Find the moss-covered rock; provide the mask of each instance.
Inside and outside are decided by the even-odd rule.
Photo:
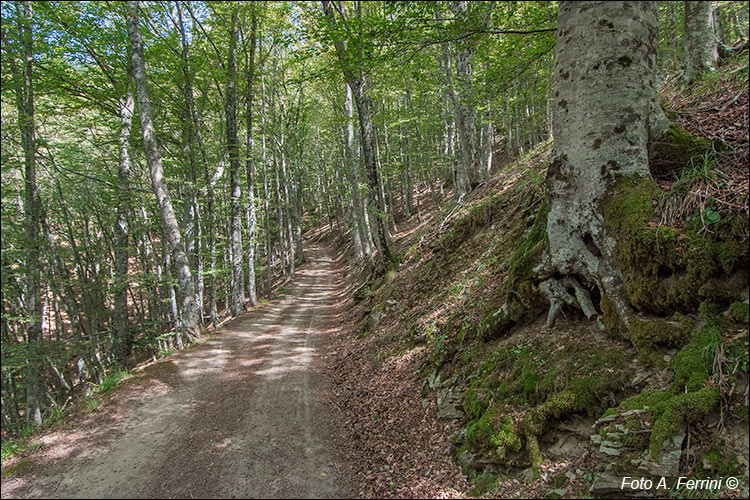
[[[731,316],[736,322],[747,325],[750,321],[750,308],[747,302],[735,302],[730,305],[729,311]]]
[[[674,373],[674,386],[675,392],[682,392],[682,390],[693,391],[699,390],[709,378],[712,372],[716,349],[721,342],[722,338],[721,332],[717,326],[711,325],[694,333],[692,341],[674,357],[671,363]]]
[[[521,441],[516,430],[512,419],[507,416],[503,416],[497,408],[490,407],[478,420],[471,422],[467,428],[466,435],[466,446],[478,449],[483,449],[492,452],[501,463],[509,452],[518,452],[521,448]]]
[[[477,337],[485,341],[500,337],[509,331],[509,329],[521,319],[524,311],[522,306],[517,301],[511,301],[494,311],[489,313],[480,323],[476,330]]]
[[[720,396],[718,388],[707,384],[711,376],[716,347],[722,342],[722,331],[715,325],[710,325],[693,333],[690,343],[678,352],[669,365],[674,370],[674,381],[668,389],[640,393],[627,399],[620,404],[620,408],[624,411],[649,410],[653,418],[653,426],[648,440],[651,459],[658,460],[664,442],[673,437],[679,429],[705,416],[718,404]],[[619,412],[609,409],[600,420],[610,419]]]
[[[649,169],[654,177],[666,177],[679,172],[690,163],[691,159],[712,149],[712,141],[705,139],[697,138],[676,124],[671,124],[669,129],[664,132],[660,138],[649,142]]]
[[[740,465],[736,454],[725,456],[719,448],[715,446],[709,450],[702,454],[700,466],[707,473],[711,475],[717,475],[723,477],[735,475],[738,471]]]
[[[720,304],[727,305],[740,294],[747,281],[745,270],[750,266],[747,244],[747,213],[729,217],[711,225],[711,231],[705,231],[699,220],[694,220],[682,231],[660,226],[654,220],[654,210],[660,191],[651,178],[624,179],[609,190],[602,208],[607,232],[616,238],[615,259],[623,278],[623,284],[632,305],[639,311],[663,316],[677,312],[693,313],[701,301],[708,299]],[[614,329],[622,328],[604,299],[601,304],[605,326]]]
[[[719,403],[720,395],[718,388],[709,386],[694,392],[676,395],[665,402],[657,409],[659,413],[654,423],[650,439],[650,454],[653,459],[659,457],[663,443],[674,435],[678,429],[705,416]]]

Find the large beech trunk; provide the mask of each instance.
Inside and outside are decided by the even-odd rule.
[[[654,82],[658,20],[658,2],[569,2],[560,3],[556,52],[553,118],[554,153],[546,179],[548,209],[547,228],[549,252],[536,269],[543,280],[539,287],[550,300],[548,326],[553,324],[558,311],[563,304],[576,305],[591,319],[599,315],[589,296],[590,287],[597,286],[602,297],[607,298],[626,327],[630,324],[630,307],[614,257],[615,239],[606,231],[602,207],[609,189],[622,179],[649,175],[647,148],[650,133],[657,136],[665,127],[663,116],[658,107]]]
[[[171,247],[180,291],[180,331],[191,341],[198,337],[198,314],[195,298],[195,289],[187,255],[165,180],[153,122],[145,65],[143,46],[139,26],[137,1],[129,1],[127,22],[130,41],[132,62],[143,141],[151,176],[152,183],[165,232]]]

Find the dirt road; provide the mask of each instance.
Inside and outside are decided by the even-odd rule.
[[[225,325],[224,332],[153,365],[125,383],[99,410],[60,430],[43,435],[44,448],[29,458],[25,468],[2,482],[2,497],[102,497],[107,498],[190,497],[349,497],[349,491],[337,472],[331,434],[336,425],[324,403],[328,395],[319,357],[326,344],[326,334],[337,325],[335,266],[324,247],[313,245],[307,249],[307,263],[299,268],[295,283],[286,286],[280,297]]]

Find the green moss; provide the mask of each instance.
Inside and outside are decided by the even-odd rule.
[[[472,496],[480,496],[491,491],[494,491],[497,487],[497,483],[498,479],[497,475],[486,471],[479,474],[473,472],[471,479],[473,486],[471,493]]]
[[[681,428],[707,415],[719,401],[720,397],[719,391],[716,387],[708,386],[693,392],[675,394],[674,390],[646,392],[636,395],[621,403],[620,407],[626,410],[643,409],[648,408],[655,419],[649,441],[649,449],[653,459],[658,459],[663,443],[670,438]],[[634,434],[629,445],[639,446],[641,442],[637,434]]]
[[[750,320],[750,308],[747,302],[735,302],[730,305],[729,311],[732,317],[736,322],[741,323],[747,325]]]
[[[543,461],[543,457],[539,448],[537,436],[536,434],[526,434],[526,449],[528,453],[530,464],[535,478],[539,477],[541,470],[541,465]]]
[[[526,417],[521,421],[521,428],[526,436],[533,435],[539,435],[543,430],[550,418],[558,419],[562,416],[572,413],[576,405],[576,394],[571,390],[565,390],[551,396],[543,403],[532,409]]]
[[[747,214],[726,217],[711,225],[711,231],[705,231],[699,217],[681,232],[654,223],[654,208],[661,192],[651,178],[630,178],[619,181],[608,192],[602,207],[607,232],[616,238],[615,261],[623,276],[623,285],[633,306],[639,311],[661,315],[673,313],[677,311],[693,312],[701,301],[706,299],[728,305],[741,291],[737,280],[727,279],[734,273],[749,266],[747,242]],[[604,324],[612,331],[623,330],[611,306],[604,297],[601,304]]]
[[[619,411],[615,408],[608,408],[600,418],[605,418],[614,415],[619,414]],[[604,429],[602,428],[599,430],[601,431]]]
[[[508,451],[519,451],[521,448],[521,442],[514,428],[512,419],[508,417],[500,417],[499,411],[495,408],[489,408],[479,419],[473,422],[468,426],[466,434],[466,440],[467,446],[478,448],[491,449],[499,460],[504,460]]]
[[[504,459],[508,450],[516,452],[520,451],[521,447],[521,442],[514,428],[512,419],[505,417],[501,421],[499,429],[490,437],[490,442],[495,448],[496,453],[501,460]]]
[[[477,392],[473,387],[469,387],[463,392],[462,397],[463,407],[467,417],[471,420],[477,420],[486,411],[488,404],[484,399],[479,396]]]
[[[489,313],[480,323],[476,330],[477,337],[485,341],[499,337],[510,329],[516,322],[520,320],[523,310],[514,303],[510,303],[505,309],[501,308]]]
[[[668,130],[664,132],[658,140],[651,141],[649,145],[649,169],[654,176],[665,177],[680,171],[689,165],[692,158],[712,150],[712,141],[695,137],[684,129],[673,123]]]
[[[696,391],[701,389],[712,373],[715,351],[722,338],[721,332],[717,326],[709,326],[695,333],[691,342],[674,357],[671,363],[674,373],[674,384],[675,392],[680,392],[684,387],[689,391]]]
[[[32,461],[25,459],[20,460],[14,464],[3,469],[1,475],[2,479],[5,479],[10,476],[32,465]]]
[[[671,347],[676,347],[684,344],[688,337],[688,333],[681,323],[660,319],[655,320],[645,321],[638,320],[634,322],[630,337],[631,342],[635,345],[639,352],[638,359],[639,364],[646,367],[655,368],[662,364],[662,355],[655,349],[660,346]]]
[[[655,420],[650,439],[650,452],[652,459],[657,460],[664,442],[675,434],[677,430],[705,416],[718,404],[720,397],[719,390],[715,387],[704,387],[698,391],[674,396],[664,403],[660,408],[659,416]]]
[[[621,443],[625,446],[630,448],[634,450],[645,450],[649,445],[650,441],[648,433],[633,433],[629,432],[623,434],[620,438]]]
[[[542,378],[538,385],[537,389],[539,397],[546,399],[551,393],[555,392],[557,381],[560,377],[560,376],[557,370],[552,367]]]
[[[527,309],[534,309],[538,302],[538,294],[534,290],[534,282],[535,274],[532,269],[538,264],[540,256],[546,245],[546,228],[548,209],[544,199],[535,215],[532,225],[519,241],[509,260],[508,271],[508,276],[505,282],[508,302],[515,296]]]
[[[706,464],[711,474],[723,477],[735,475],[740,465],[736,453],[726,458],[716,446],[710,450],[704,453],[701,458],[701,464]]]
[[[649,321],[639,321],[633,325],[630,338],[632,343],[639,349],[650,349],[658,346],[677,347],[683,344],[687,340],[681,324],[677,324],[664,320],[653,320]]]
[[[522,389],[525,402],[533,399],[536,393],[537,381],[537,374],[534,366],[527,365],[523,367],[521,375],[521,379]]]
[[[659,407],[670,398],[673,396],[672,392],[667,390],[659,390],[657,391],[645,392],[632,396],[620,404],[620,407],[627,411],[646,408],[653,409]]]

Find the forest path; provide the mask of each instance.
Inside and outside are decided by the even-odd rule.
[[[287,284],[280,297],[226,324],[223,332],[153,365],[128,381],[101,410],[43,437],[44,448],[29,458],[30,466],[2,483],[2,497],[93,497],[116,498],[169,497],[255,497],[278,498],[301,497],[349,497],[349,493],[335,466],[330,412],[324,402],[329,398],[320,357],[327,341],[326,334],[336,327],[338,310],[335,304],[341,288],[336,264],[325,247],[312,243],[306,250],[307,263],[299,268],[294,283]]]

